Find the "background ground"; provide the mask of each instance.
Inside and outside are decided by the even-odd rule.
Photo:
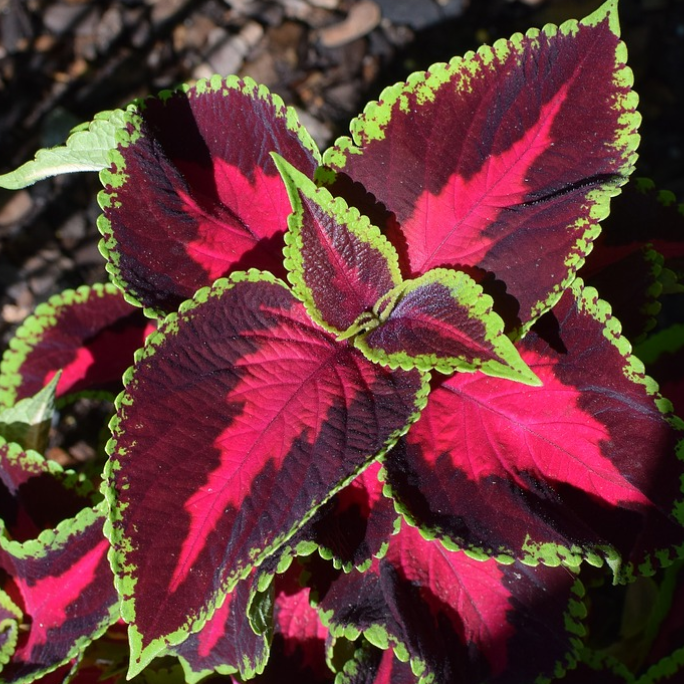
[[[99,111],[121,107],[134,98],[214,73],[250,75],[299,109],[301,118],[323,149],[348,130],[349,120],[384,87],[404,78],[411,72],[530,27],[584,16],[600,5],[602,0],[373,0],[0,0],[0,173],[11,170],[31,158],[38,147],[62,143],[70,129]],[[18,324],[41,302],[60,290],[106,279],[103,261],[97,250],[97,175],[76,174],[42,182],[19,193],[0,191],[0,352]],[[671,189],[684,201],[684,127],[680,122],[684,101],[684,0],[620,0],[623,36],[628,46],[644,119],[639,173],[653,178],[660,187]]]

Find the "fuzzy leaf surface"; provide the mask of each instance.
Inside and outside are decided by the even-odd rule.
[[[158,333],[153,334],[128,377],[125,392],[119,397],[107,470],[111,518],[108,528],[119,589],[125,596],[123,614],[129,626],[132,653],[131,672],[136,672],[164,648],[182,643],[191,627],[198,629],[212,613],[219,598],[253,567],[271,554],[314,514],[317,508],[402,435],[425,400],[424,376],[417,372],[393,372],[369,362],[356,350],[315,325],[285,285],[269,275],[252,272],[203,290],[177,314],[169,316]],[[191,416],[190,420],[177,420],[179,415]]]
[[[289,231],[286,237],[285,263],[296,294],[304,302],[311,317],[328,330],[340,334],[350,328],[360,315],[370,312],[378,300],[402,282],[396,251],[380,231],[355,209],[347,206],[342,198],[333,198],[325,188],[319,188],[306,176],[282,159],[275,160],[286,184],[294,212],[289,219]]]
[[[571,574],[544,567],[531,568],[520,564],[504,566],[494,560],[476,561],[461,552],[448,551],[437,541],[426,541],[415,528],[404,525],[398,534],[391,538],[386,556],[363,574],[356,571],[339,577],[320,601],[320,609],[334,636],[356,630],[380,648],[392,647],[402,660],[409,658],[413,669],[428,680],[465,683],[534,681],[538,675],[550,675],[575,647],[576,636],[583,632],[578,620],[584,613],[577,599],[583,593]]]
[[[0,568],[10,576],[21,597],[23,613],[30,619],[27,630],[22,632],[16,649],[9,663],[2,669],[2,681],[8,684],[16,684],[32,681],[41,674],[49,672],[79,655],[83,648],[118,619],[118,597],[114,587],[112,574],[107,558],[108,541],[102,536],[103,510],[101,506],[97,509],[86,509],[54,530],[45,531],[38,539],[19,544],[0,535]]]
[[[446,373],[479,370],[488,375],[503,377],[534,385],[538,380],[520,357],[514,345],[503,333],[504,325],[500,317],[492,311],[492,300],[472,278],[464,272],[445,269],[434,269],[425,275],[397,287],[399,301],[395,305],[389,304],[390,312],[379,311],[379,324],[355,338],[355,344],[371,360],[394,367],[432,369]]]
[[[622,560],[642,565],[645,572],[659,555],[670,556],[682,543],[680,483],[684,445],[680,423],[666,413],[669,405],[659,397],[655,383],[644,375],[643,365],[629,354],[630,348],[605,302],[578,280],[548,315],[517,345],[523,358],[542,381],[543,387],[522,387],[503,380],[458,374],[435,386],[420,420],[386,459],[387,484],[409,518],[428,531],[462,547],[552,564],[578,565],[583,557],[598,565],[605,557],[617,573]]]
[[[124,112],[120,110],[97,113],[93,121],[76,127],[63,146],[38,150],[34,159],[24,164],[15,170],[0,176],[0,187],[14,190],[26,187],[46,178],[65,173],[92,171],[99,171],[109,165],[109,152],[116,147],[116,133],[124,124]]]
[[[49,301],[38,306],[35,312],[18,329],[2,359],[0,367],[0,403],[10,407],[18,400],[34,395],[50,381],[58,371],[62,370],[56,392],[58,398],[84,391],[118,393],[122,387],[121,378],[125,370],[132,364],[134,352],[143,345],[145,337],[154,327],[139,309],[126,302],[119,289],[110,284],[95,284],[55,295]]]
[[[173,311],[200,288],[229,273],[254,267],[283,275],[282,248],[290,207],[287,191],[269,153],[278,152],[304,173],[313,175],[319,156],[313,141],[299,123],[294,110],[285,107],[280,98],[250,80],[232,77],[199,81],[193,88],[164,93],[158,98],[147,99],[127,113],[128,132],[121,139],[110,169],[100,174],[105,190],[99,197],[104,214],[98,225],[104,237],[101,247],[109,261],[109,269],[128,294],[156,313]]]
[[[435,267],[471,267],[493,274],[519,303],[518,322],[526,327],[555,302],[584,260],[598,231],[597,222],[607,216],[609,200],[633,170],[639,118],[624,46],[619,40],[616,0],[610,0],[582,22],[570,21],[557,28],[551,25],[496,43],[411,76],[406,83],[387,88],[351,125],[352,139],[342,139],[325,154],[323,163],[360,183],[397,218],[387,234],[399,252],[404,276],[416,277]]]

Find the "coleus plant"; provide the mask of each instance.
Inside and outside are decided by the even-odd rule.
[[[616,583],[656,574],[683,554],[682,424],[627,340],[639,341],[649,368],[681,395],[681,376],[671,375],[684,347],[676,324],[655,325],[659,299],[681,291],[682,215],[641,182],[624,194],[631,204],[600,227],[636,162],[639,114],[613,0],[586,18],[516,36],[417,74],[383,92],[322,157],[293,110],[249,79],[214,77],[102,115],[0,182],[17,188],[58,172],[100,169],[102,250],[113,283],[56,295],[19,329],[0,366],[0,473],[3,491],[0,543],[0,676],[5,683],[139,679],[194,682],[209,676],[231,680],[359,683],[548,681],[577,666],[623,672],[586,630],[580,568],[606,566]],[[117,393],[105,458],[79,473],[44,458],[55,403],[62,409],[84,399],[112,400]],[[655,626],[668,623],[665,609],[653,616],[643,642],[644,682],[679,664],[678,656],[651,650]],[[657,229],[638,220],[638,210],[666,214]],[[614,309],[599,296],[606,290],[614,296]],[[668,579],[656,591],[673,593]]]

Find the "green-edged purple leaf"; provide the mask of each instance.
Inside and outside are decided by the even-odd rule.
[[[214,671],[220,674],[231,674],[239,671],[243,678],[248,679],[262,671],[268,659],[270,645],[265,634],[256,634],[247,617],[248,607],[252,596],[254,571],[250,577],[237,583],[233,590],[228,593],[223,603],[206,623],[199,632],[192,634],[181,644],[173,650],[179,658],[184,670],[188,684],[192,684]]]
[[[74,516],[83,508],[94,504],[95,492],[91,483],[72,471],[64,471],[56,462],[46,459],[32,451],[25,451],[18,444],[5,442],[0,436],[0,529],[5,528],[12,539],[21,542],[37,537],[40,532],[56,527],[61,521]]]
[[[659,299],[663,289],[661,278],[663,274],[664,257],[648,246],[635,250],[611,263],[599,264],[598,259],[589,259],[583,274],[588,285],[595,287],[603,298],[610,302],[612,310],[621,322],[624,335],[634,342],[642,339],[656,324],[656,317],[661,308]],[[599,256],[603,251],[599,248],[595,251]]]
[[[194,87],[165,93],[140,103],[126,114],[128,124],[109,171],[100,172],[105,190],[99,197],[104,213],[98,225],[104,237],[102,246],[112,273],[129,295],[156,312],[173,311],[200,288],[229,273],[253,267],[283,274],[282,248],[290,207],[287,191],[269,154],[276,151],[305,173],[313,175],[319,156],[314,143],[300,124],[293,109],[285,107],[280,98],[248,79],[216,77],[198,82]]]
[[[448,551],[438,541],[426,541],[415,528],[405,525],[390,541],[386,557],[375,561],[364,574],[354,571],[337,579],[320,601],[319,607],[333,635],[360,633],[383,650],[391,646],[401,660],[409,659],[414,672],[421,676],[421,681],[456,682],[463,684],[531,682],[541,675],[547,676],[573,662],[572,654],[584,629],[578,621],[585,609],[577,600],[584,592],[570,572],[542,566],[534,568],[518,563],[506,566],[493,560],[475,561],[462,552]]]
[[[444,373],[479,370],[488,375],[505,378],[537,386],[539,381],[523,361],[510,339],[504,335],[504,322],[492,309],[492,300],[466,272],[443,269],[433,269],[423,276],[399,286],[386,297],[387,307],[383,310],[381,300],[377,318],[369,323],[369,331],[357,336],[353,342],[369,359],[392,367],[434,369]]]
[[[392,650],[379,650],[363,638],[359,640],[361,644],[354,653],[354,657],[346,663],[342,671],[335,680],[335,684],[417,684],[419,678],[412,672],[411,665],[407,662],[403,662],[398,659]]]
[[[659,397],[655,383],[643,374],[643,366],[634,356],[607,304],[577,280],[556,306],[518,345],[522,357],[543,383],[542,387],[522,387],[500,379],[458,374],[435,386],[419,421],[386,458],[387,483],[408,518],[432,534],[463,547],[523,558],[528,562],[577,565],[583,557],[598,565],[605,558],[617,574],[623,560],[638,564],[645,573],[682,547],[680,483],[684,445],[680,421],[666,413],[670,404]]]
[[[0,536],[0,576],[4,570],[19,591],[26,623],[20,634],[16,650],[2,671],[2,681],[6,684],[29,682],[78,656],[85,647],[118,618],[118,597],[114,588],[112,573],[107,558],[108,541],[102,535],[104,513],[101,505],[98,509],[85,509],[74,518],[59,525],[56,529],[43,532],[38,539],[20,544]]]
[[[519,302],[518,320],[526,327],[553,304],[584,260],[599,230],[597,223],[607,215],[609,202],[634,168],[639,117],[624,45],[620,42],[616,0],[610,0],[582,22],[570,21],[557,28],[552,25],[501,41],[411,76],[406,83],[390,87],[351,124],[352,139],[342,139],[324,155],[324,163],[363,185],[397,217],[388,235],[399,252],[404,275],[417,276],[435,267],[475,267],[494,275]]]
[[[322,556],[333,561],[334,566],[348,571],[353,567],[364,568],[373,557],[383,553],[388,539],[392,534],[397,516],[392,501],[382,494],[383,486],[377,476],[380,469],[380,463],[373,463],[349,484],[334,496],[326,507],[322,508],[296,538],[314,541],[317,545]]]
[[[611,213],[603,225],[603,232],[587,262],[587,269],[598,270],[598,264],[611,263],[651,244],[659,253],[663,254],[669,267],[677,270],[680,274],[684,274],[684,204],[678,204],[675,195],[668,191],[657,189],[651,180],[643,178],[633,178],[625,187],[620,197],[615,200],[611,207]]]
[[[293,212],[289,219],[289,230],[286,235],[285,262],[295,293],[304,303],[311,318],[328,330],[339,335],[349,329],[360,316],[370,314],[377,301],[402,282],[397,255],[391,244],[365,216],[360,215],[357,209],[348,207],[342,198],[333,198],[326,189],[317,187],[310,179],[280,157],[274,159],[288,189]]]
[[[237,581],[291,537],[324,502],[391,445],[415,418],[425,399],[424,376],[417,372],[391,371],[370,362],[347,343],[341,343],[310,320],[304,308],[283,283],[266,274],[251,271],[202,290],[176,314],[171,314],[149,340],[127,377],[126,390],[118,399],[107,472],[111,517],[106,530],[113,544],[112,560],[120,592],[124,595],[123,616],[130,624],[131,672],[138,672],[158,653],[185,640],[190,630],[198,630]]]
[[[34,314],[27,319],[18,330],[3,357],[0,367],[0,405],[12,406],[17,400],[34,395],[52,379],[59,369],[63,369],[57,389],[57,397],[87,391],[105,391],[114,395],[122,389],[121,377],[133,360],[133,352],[142,346],[146,335],[152,330],[153,324],[143,316],[139,309],[126,302],[120,290],[111,284],[96,284],[56,295],[47,302],[38,306]]]

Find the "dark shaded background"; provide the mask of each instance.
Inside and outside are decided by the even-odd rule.
[[[348,130],[349,120],[384,88],[412,72],[528,27],[583,17],[601,4],[601,0],[374,0],[26,0],[0,0],[0,173],[11,170],[31,158],[38,147],[62,143],[73,126],[92,117],[98,111],[120,107],[135,98],[212,73],[250,75],[299,109],[303,121],[323,149]],[[97,174],[74,174],[38,183],[25,191],[0,191],[0,351],[19,322],[39,303],[60,290],[105,279],[104,263],[97,250]],[[684,201],[684,145],[680,120],[684,102],[684,0],[620,0],[621,21],[641,102],[643,140],[638,173],[653,178],[660,187],[671,189]]]

